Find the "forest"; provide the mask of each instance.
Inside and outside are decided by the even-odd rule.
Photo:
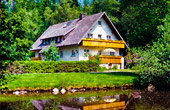
[[[122,36],[125,40],[128,46],[126,59],[127,63],[127,66],[131,68],[135,66],[136,69],[140,70],[140,74],[148,74],[144,75],[145,79],[155,83],[159,82],[159,80],[156,81],[151,78],[147,79],[148,75],[154,77],[156,77],[158,73],[165,78],[167,82],[163,82],[167,84],[170,82],[169,76],[170,76],[169,62],[170,56],[169,57],[170,37],[170,29],[169,31],[170,21],[169,17],[170,1],[168,0],[1,0],[0,9],[0,64],[1,70],[7,62],[23,60],[27,60],[33,54],[30,50],[31,46],[36,39],[51,25],[74,19],[79,17],[80,13],[85,13],[89,15],[105,11]],[[149,66],[151,69],[147,70]]]

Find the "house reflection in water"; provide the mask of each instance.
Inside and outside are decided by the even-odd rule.
[[[49,100],[31,100],[31,103],[34,105],[37,110],[43,110],[43,109],[45,105]]]
[[[55,105],[58,109],[59,110],[124,110],[126,106],[125,106],[128,99],[128,96],[126,95],[115,95],[111,96],[102,96],[104,97],[99,96],[83,97],[75,97],[64,100],[66,101],[60,102],[60,105]],[[50,100],[37,100],[39,101],[33,100],[31,101],[34,106],[39,110],[43,110],[43,107],[45,107],[47,102],[49,103],[50,102],[57,101],[52,99]]]
[[[83,110],[123,110],[125,107],[125,101],[119,101],[121,102],[117,102],[102,104],[93,105],[87,106],[83,106]]]

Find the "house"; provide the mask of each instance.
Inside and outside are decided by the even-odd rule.
[[[123,51],[125,47],[125,42],[121,36],[116,28],[110,20],[105,12],[101,12],[103,13],[98,13],[93,15],[87,16],[86,15],[86,14],[81,13],[79,18],[74,20],[61,23],[50,26],[34,43],[32,47],[31,51],[35,52],[35,57],[40,58],[44,61],[43,51],[49,47],[51,42],[55,41],[56,45],[59,49],[60,59],[64,61],[74,61],[87,60],[89,59],[88,55],[100,55],[101,64],[99,65],[108,68],[115,66],[119,69],[123,69],[124,67],[124,62]]]

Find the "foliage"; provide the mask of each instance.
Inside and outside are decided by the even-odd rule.
[[[117,70],[117,68],[118,70],[117,65],[114,65],[112,69],[115,70]]]
[[[126,0],[120,0],[121,7],[120,5],[121,11],[121,26],[124,31],[124,33],[126,36],[127,43],[128,43],[130,47],[138,47],[145,46],[152,43],[151,42],[155,39],[158,39],[159,37],[157,26],[162,24],[162,22],[169,9],[170,3],[168,0],[158,0],[160,1],[152,0],[141,0],[143,1],[135,0],[128,1]]]
[[[44,15],[45,19],[45,23],[46,22],[50,25],[59,23],[71,20],[78,18],[81,12],[77,7],[73,6],[72,5],[71,3],[65,0],[64,1],[64,3],[59,3],[56,7],[54,11],[49,7],[46,7],[45,10]]]
[[[7,89],[7,87],[3,86],[7,84],[7,80],[5,76],[6,75],[0,74],[0,91]]]
[[[149,49],[145,50],[146,51],[141,51],[138,53],[141,57],[141,59],[139,59],[137,67],[139,69],[139,73],[140,77],[139,82],[141,85],[146,85],[149,83],[151,83],[157,86],[164,87],[169,87],[170,81],[170,55],[169,57],[170,49],[169,51],[170,45],[170,15],[169,13],[166,17],[166,18],[164,21],[164,25],[162,25],[158,27],[159,31],[161,34],[161,36],[158,41],[154,42],[153,41],[153,46],[150,46]]]
[[[101,12],[106,12],[109,17],[113,23],[118,23],[119,21],[118,17],[119,7],[119,2],[116,0],[96,0],[93,2],[92,3],[88,8],[87,6],[83,8],[86,8],[85,12],[90,13],[88,14],[93,14]]]
[[[48,61],[58,61],[60,57],[58,54],[58,48],[56,46],[55,42],[52,42],[49,48],[46,49],[43,53],[44,57],[45,55],[45,60]]]
[[[139,52],[137,51],[141,49],[137,48],[139,49],[133,48],[132,49],[128,49],[127,55],[125,56],[126,68],[130,68],[131,69],[135,67],[133,66],[136,66],[138,58],[139,60],[140,58],[140,57],[137,53]]]
[[[19,62],[14,62],[13,64],[8,67],[6,71],[8,71],[12,73],[46,73],[63,72],[84,72],[97,71],[97,70],[99,66],[99,62],[97,61],[57,61],[59,62],[53,61],[17,61]]]

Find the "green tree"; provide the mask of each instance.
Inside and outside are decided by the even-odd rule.
[[[79,10],[75,7],[71,7],[71,3],[66,1],[67,0],[64,0],[64,3],[62,4],[58,4],[55,10],[53,11],[50,7],[46,7],[44,14],[46,24],[47,22],[49,26],[50,25],[51,25],[67,21],[75,19],[79,17],[81,11]]]
[[[117,0],[96,0],[92,2],[90,6],[92,8],[88,8],[90,9],[86,12],[88,13],[91,14],[100,13],[98,12],[103,12],[105,11],[113,23],[118,23],[119,21],[118,17],[119,7],[120,4],[119,3]]]
[[[121,5],[121,25],[123,30],[122,31],[126,37],[127,42],[128,42],[130,47],[136,47],[145,46],[149,44],[151,44],[152,40],[158,39],[159,37],[157,26],[162,24],[162,22],[165,17],[165,16],[169,9],[170,4],[169,4],[170,2],[166,0],[158,0],[160,1],[152,0],[142,0],[144,1],[134,0],[129,1],[125,0],[122,0],[120,1]]]
[[[155,42],[154,41],[152,46],[148,47],[150,49],[148,49],[144,51],[139,51],[138,54],[139,54],[141,58],[138,61],[137,67],[139,70],[139,75],[140,75],[139,79],[139,83],[142,85],[148,85],[148,83],[152,83],[153,84],[160,87],[169,87],[170,81],[170,44],[170,15],[169,13],[166,17],[164,21],[164,25],[159,26],[158,29],[161,34],[161,36],[158,41]]]
[[[45,60],[47,61],[51,60],[49,61],[55,61],[59,60],[60,56],[58,54],[58,48],[56,46],[55,42],[52,42],[49,48],[46,49],[43,53],[44,57],[45,55]]]

